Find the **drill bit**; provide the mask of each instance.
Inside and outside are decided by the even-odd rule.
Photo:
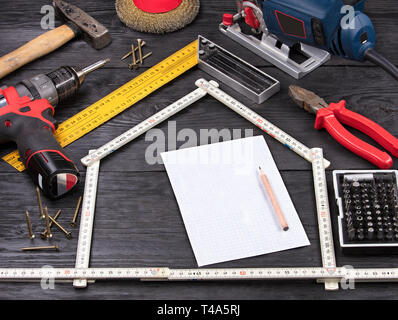
[[[87,74],[88,74],[100,68],[106,64],[106,63],[110,62],[110,58],[106,58],[108,59],[101,60],[82,69],[83,70],[76,71],[77,75],[78,76],[80,85],[82,84]]]

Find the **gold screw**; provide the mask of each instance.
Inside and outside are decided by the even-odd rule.
[[[153,52],[150,52],[144,56],[143,59],[144,60],[153,54],[151,53]]]
[[[43,240],[47,238],[47,227],[40,235],[41,239],[43,239]],[[54,217],[54,220],[58,220],[57,219],[61,213],[62,211],[60,210],[59,209]],[[50,226],[51,229],[53,223],[52,222],[51,220],[49,224]]]
[[[20,250],[24,251],[28,251],[45,250],[54,250],[59,251],[59,247],[57,243],[56,245],[52,246],[47,246],[35,247],[31,247],[23,248]]]
[[[46,227],[47,233],[46,231],[46,236],[47,238],[51,238],[52,237],[51,230],[49,222],[50,222],[49,218],[48,209],[49,208],[45,207],[45,215]]]
[[[140,64],[142,65],[143,63],[142,47],[142,39],[138,39],[137,41],[138,45],[139,59]]]
[[[50,215],[49,218],[53,223],[54,224],[65,234],[68,239],[71,239],[72,237],[71,233],[69,232],[64,228],[55,220],[54,220]]]
[[[73,218],[70,224],[71,227],[75,227],[76,226],[76,222],[80,207],[82,200],[82,196],[80,196],[75,210]]]
[[[38,202],[40,218],[41,219],[45,218],[44,211],[43,213],[43,208],[41,198],[40,191],[39,187],[36,187],[36,191]]]
[[[129,52],[122,57],[121,60],[124,60],[129,57],[132,53],[132,51]],[[144,41],[142,41],[141,47],[145,46],[146,44],[146,42]],[[138,48],[139,47],[135,48],[135,51],[139,50],[138,49]]]
[[[31,222],[29,213],[26,209],[26,220],[29,234],[29,238],[32,239],[36,238],[35,237],[35,235],[33,234]]]
[[[133,64],[129,64],[129,69],[136,69],[139,67],[136,63],[135,68]],[[144,60],[153,54],[151,53],[153,52],[149,52],[149,53],[145,55],[142,59]]]
[[[135,51],[136,51],[133,43],[132,45],[132,62],[133,60],[132,64],[129,64],[129,68],[132,69],[137,69],[138,67],[136,59]]]

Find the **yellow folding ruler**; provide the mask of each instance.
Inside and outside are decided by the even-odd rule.
[[[59,125],[55,135],[63,148],[104,123],[141,100],[164,85],[171,81],[193,67],[198,64],[197,55],[197,51],[198,44],[197,40],[167,58],[161,62],[108,95]],[[19,152],[16,150],[1,158],[19,171],[25,171],[23,163],[19,161]]]

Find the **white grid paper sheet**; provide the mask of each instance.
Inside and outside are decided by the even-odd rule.
[[[309,241],[272,156],[263,136],[248,138],[162,153],[161,156],[169,176],[198,265],[201,266],[249,257],[295,248],[310,245]],[[273,210],[261,182],[258,170],[259,165],[268,177],[289,226],[289,231],[283,231]]]

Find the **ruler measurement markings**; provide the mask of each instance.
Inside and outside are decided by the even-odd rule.
[[[84,127],[89,123],[97,121],[98,118],[99,120],[100,115],[93,114],[91,118],[85,118],[85,122],[81,124],[78,126],[72,127],[74,126],[69,126],[69,127],[62,131],[62,135],[60,134],[56,134],[56,136],[57,140],[61,140],[61,145],[65,143],[65,141],[69,141],[71,139],[68,139],[68,138],[71,133],[68,132],[72,132],[76,138],[76,136],[78,136],[78,138],[76,140],[82,136],[79,136],[79,132],[83,131],[84,132],[82,129]],[[64,138],[61,137],[65,136],[64,137]]]
[[[323,267],[332,270],[336,268],[336,261],[333,242],[332,227],[327,189],[327,184],[323,158],[323,151],[319,148],[312,148],[311,153],[314,182],[315,196],[316,200],[317,214],[320,243],[321,255]],[[338,290],[338,282],[329,281],[325,283],[325,290]]]
[[[94,152],[81,159],[81,161],[84,165],[88,166],[96,162],[97,160],[102,159],[138,137],[150,129],[174,115],[189,106],[203,97],[208,93],[199,88],[192,92],[148,118],[138,124],[129,130],[125,132],[101,147]]]
[[[87,169],[83,201],[81,215],[79,235],[77,248],[75,268],[88,268],[90,259],[91,243],[93,231],[93,227],[95,212],[95,208],[97,193],[99,172],[100,162],[98,161]],[[75,279],[73,282],[73,286],[77,288],[83,288],[87,287],[87,279]],[[90,153],[95,152],[92,149]]]
[[[162,281],[166,280],[171,281],[186,281],[197,280],[212,281],[255,280],[317,280],[338,282],[336,281],[351,279],[360,282],[398,281],[398,269],[354,269],[338,268],[331,274],[327,268],[313,267],[307,267],[259,268],[234,268],[212,269],[174,269],[154,267],[148,267],[146,268],[92,268],[88,269],[64,268],[30,268],[0,269],[0,280],[4,281],[21,280],[39,280],[49,278],[56,280],[70,280],[76,278],[84,278],[92,280],[104,280],[121,279]]]
[[[241,103],[218,88],[212,85],[204,79],[201,79],[196,82],[196,85],[206,91],[216,99],[247,120],[255,125],[293,151],[305,159],[310,162],[312,161],[310,152],[308,151],[311,150],[279,128],[274,125],[246,106]],[[324,158],[325,166],[329,166],[331,163]]]

